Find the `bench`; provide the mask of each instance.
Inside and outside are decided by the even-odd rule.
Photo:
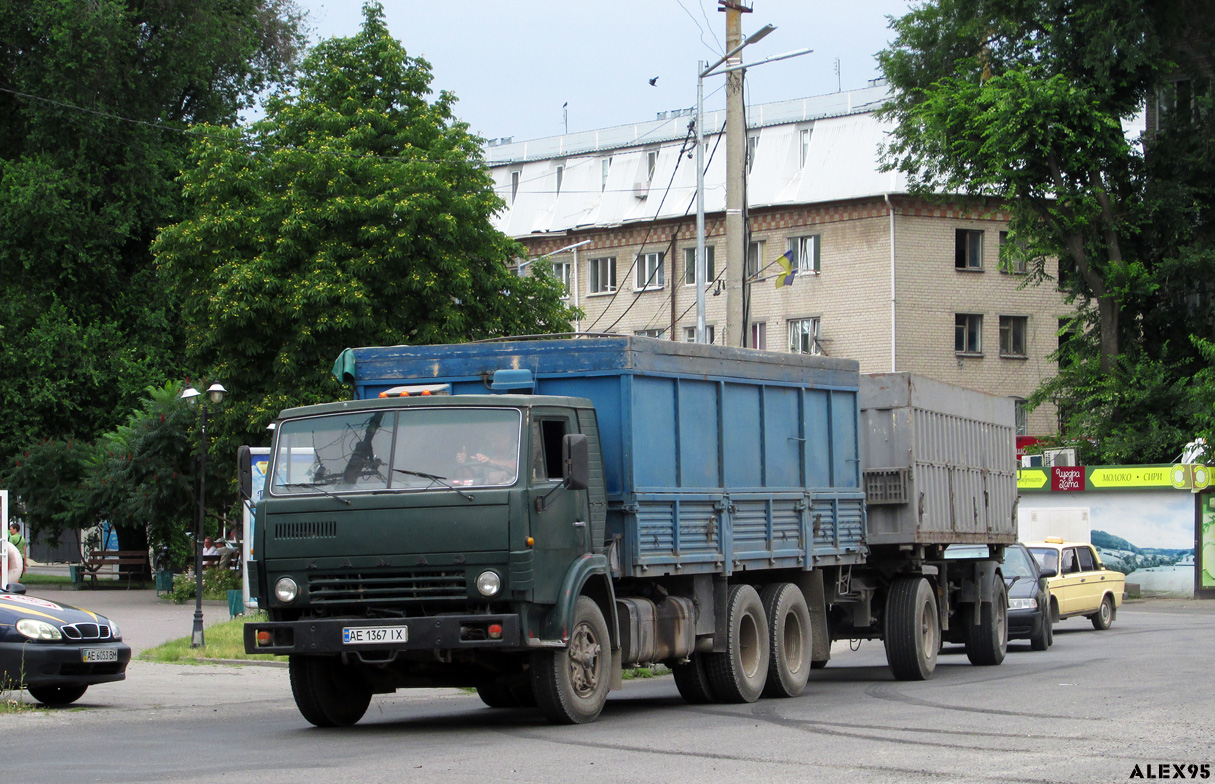
[[[124,573],[122,567],[144,567],[139,569],[127,569],[125,573],[127,577],[127,589],[131,588],[131,581],[137,577],[142,588],[149,561],[147,551],[97,550],[90,550],[81,565],[91,582],[92,587],[96,587],[96,581],[98,573],[103,567],[113,566],[120,574]],[[84,575],[77,572],[77,587],[82,586]]]

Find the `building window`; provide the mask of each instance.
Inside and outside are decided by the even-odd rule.
[[[1023,357],[1027,356],[1026,347],[1027,324],[1028,318],[1023,316],[1000,316],[999,322],[1000,336],[1000,355],[1010,357]]]
[[[659,252],[640,254],[637,259],[635,285],[635,290],[657,289],[664,287],[663,253]]]
[[[556,194],[559,195],[561,190],[565,166],[560,164],[556,166]]]
[[[983,231],[977,230],[958,229],[955,233],[955,268],[963,270],[982,270],[982,259]]]
[[[820,257],[821,235],[814,234],[805,236],[790,238],[788,242],[788,248],[792,253],[792,269],[803,274],[818,274],[821,268],[820,263]]]
[[[603,258],[591,259],[589,263],[589,292],[593,294],[612,292],[616,290],[616,257]]]
[[[955,314],[955,352],[959,354],[982,354],[982,316],[977,314]]]
[[[1028,436],[1028,413],[1025,400],[1018,398],[1013,398],[1014,402],[1015,436]]]
[[[601,191],[605,190],[613,158],[609,157],[601,160]]]
[[[757,134],[747,136],[747,145],[746,150],[747,154],[746,167],[747,173],[750,174],[754,165],[759,138]]]
[[[571,278],[572,266],[570,262],[553,262],[552,266],[554,275],[561,283],[565,291],[565,297],[569,295],[571,291]]]
[[[764,240],[750,242],[748,246],[746,265],[746,277],[750,279],[758,277],[761,271],[761,263],[763,256]]]
[[[642,329],[640,330],[635,330],[634,335],[643,337],[656,338],[660,339],[664,337],[665,331],[662,329]]]
[[[999,268],[1002,273],[1009,274],[1027,274],[1027,252],[1025,246],[1019,242],[1009,242],[1009,232],[1002,230],[999,234],[999,255],[1000,259]]]
[[[651,150],[647,152],[647,182],[652,182],[656,168],[659,154],[658,150]]]
[[[696,329],[694,325],[693,327],[685,327],[683,331],[684,342],[693,343],[696,341]],[[715,333],[713,325],[706,325],[705,330],[706,342],[712,345],[715,341]]]
[[[767,350],[766,337],[766,322],[751,323],[751,338],[750,347],[759,350]]]
[[[796,354],[808,354],[817,355],[822,353],[819,336],[820,318],[815,318],[789,320],[789,352]]]
[[[684,284],[690,286],[696,283],[695,267],[696,255],[696,247],[684,248]],[[715,278],[715,259],[714,246],[706,245],[705,249],[706,267],[706,274],[705,281],[706,285],[711,284]]]
[[[520,183],[521,171],[511,171],[511,203],[513,204],[517,196]]]
[[[812,132],[812,128],[800,129],[799,135],[800,141],[800,167],[804,169],[806,165]]]

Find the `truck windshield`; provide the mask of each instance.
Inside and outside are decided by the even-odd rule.
[[[278,428],[271,491],[273,495],[305,495],[352,491],[420,490],[450,486],[509,486],[517,480],[520,449],[521,415],[517,409],[426,408],[407,410],[382,410],[303,418],[281,422]]]

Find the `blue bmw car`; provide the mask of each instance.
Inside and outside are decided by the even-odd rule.
[[[39,702],[52,706],[71,704],[80,698],[90,685],[123,680],[131,655],[131,648],[121,641],[121,634],[116,624],[101,615],[57,602],[25,595],[24,586],[11,584],[0,590],[0,690],[24,688]]]

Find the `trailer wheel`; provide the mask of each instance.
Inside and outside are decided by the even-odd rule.
[[[822,669],[826,667],[829,661],[830,660],[812,660],[811,665],[812,669]]]
[[[689,704],[698,705],[709,704],[716,701],[706,669],[705,654],[692,653],[687,663],[675,663],[671,667],[677,688],[682,698]]]
[[[1114,619],[1115,610],[1112,598],[1108,594],[1102,598],[1102,602],[1097,612],[1089,616],[1094,628],[1098,630],[1108,630],[1111,626]]]
[[[929,582],[921,577],[900,577],[891,584],[886,603],[884,641],[888,661],[893,674],[899,680],[928,680],[934,672],[940,645],[941,635],[936,598]]]
[[[769,668],[763,695],[770,697],[796,697],[803,691],[808,680],[811,667],[812,641],[812,630],[808,608],[802,591],[790,582],[767,585],[760,595],[765,610],[769,633]]]
[[[292,693],[299,711],[307,721],[319,727],[349,726],[358,722],[369,707],[372,691],[352,666],[342,664],[336,657],[303,656],[293,655],[289,657],[289,674]]]
[[[580,724],[595,721],[604,706],[610,686],[609,670],[611,659],[609,635],[606,623],[599,607],[589,597],[581,596],[576,601],[569,643],[565,649],[535,652],[531,669],[533,687],[538,708],[551,722],[559,724]]]
[[[720,702],[735,703],[748,703],[756,701],[763,691],[769,667],[769,638],[766,616],[760,597],[753,587],[748,585],[735,585],[730,588],[727,615],[728,619],[726,652],[707,654],[706,668],[713,693]]]
[[[1007,648],[1008,637],[1007,620],[1007,591],[1003,580],[998,574],[993,585],[994,593],[992,602],[982,604],[980,611],[980,622],[978,626],[969,625],[965,647],[967,656],[971,663],[978,666],[990,666],[999,665],[1004,660]]]

